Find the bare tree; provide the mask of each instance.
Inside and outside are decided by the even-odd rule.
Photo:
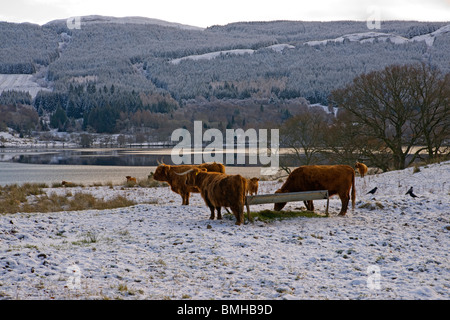
[[[282,146],[289,148],[291,152],[289,154],[285,155],[286,159],[281,165],[285,171],[289,173],[288,166],[308,165],[318,163],[323,139],[323,130],[327,123],[326,117],[322,111],[306,111],[287,120],[280,129],[280,142]]]
[[[363,143],[360,137],[360,128],[351,119],[351,114],[343,109],[329,126],[324,128],[323,139],[324,145],[325,145],[322,151],[323,156],[327,159],[329,163],[346,163],[350,164],[353,163],[362,157],[360,149],[361,150]]]
[[[365,153],[376,153],[381,154],[385,157],[391,157],[392,166],[396,169],[403,169],[415,160],[420,151],[413,148],[426,139],[426,135],[443,137],[441,132],[448,133],[448,88],[448,76],[444,78],[432,73],[430,68],[420,65],[407,65],[401,66],[395,65],[387,67],[381,71],[376,71],[356,77],[351,84],[342,89],[333,91],[331,96],[333,101],[351,114],[353,123],[360,128],[359,137],[371,142],[366,144],[366,147],[375,146],[379,150],[366,150]],[[430,126],[437,129],[430,131]],[[432,80],[434,76],[437,80]]]
[[[419,116],[416,122],[421,134],[420,144],[424,146],[417,151],[418,152],[426,149],[429,159],[433,159],[437,157],[442,153],[448,152],[448,146],[444,147],[444,142],[450,138],[450,74],[447,74],[444,78],[438,69],[422,64],[410,75],[411,79],[411,86],[414,105],[419,109]]]

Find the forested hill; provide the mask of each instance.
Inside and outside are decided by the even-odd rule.
[[[0,22],[0,74],[31,74],[33,81],[47,88],[29,99],[40,114],[51,114],[60,107],[70,119],[84,119],[84,126],[89,125],[98,131],[120,131],[129,127],[132,116],[139,112],[147,112],[155,118],[170,114],[170,119],[176,121],[181,109],[194,105],[206,108],[233,105],[231,113],[225,112],[228,124],[242,116],[243,106],[253,106],[261,110],[302,102],[327,104],[329,92],[346,84],[359,74],[381,69],[388,65],[424,62],[440,68],[443,73],[449,72],[450,33],[449,22],[431,23],[404,21],[381,22],[381,29],[369,30],[365,22],[344,21],[338,22],[310,22],[286,21],[235,23],[203,29],[142,18],[119,19],[106,17],[81,17],[80,29],[68,27],[65,20],[53,21],[42,26]],[[99,114],[107,109],[111,114],[112,121],[99,127],[96,121],[93,110]],[[16,95],[10,92],[0,97],[0,104]],[[281,117],[293,112],[287,107],[277,111]],[[210,118],[211,124],[219,120]],[[23,100],[23,94],[16,94]]]

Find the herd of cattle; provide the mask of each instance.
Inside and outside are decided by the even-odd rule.
[[[196,165],[172,165],[160,164],[152,175],[155,180],[167,182],[170,186],[172,191],[182,196],[182,205],[189,205],[190,193],[199,193],[211,211],[210,219],[214,219],[217,210],[217,219],[221,219],[221,207],[230,208],[236,219],[236,225],[244,224],[244,207],[247,195],[257,194],[259,178],[247,179],[240,175],[230,175],[225,173],[225,165],[215,162]],[[328,190],[329,197],[336,194],[340,197],[342,205],[339,215],[345,215],[351,197],[353,208],[355,201],[355,170],[349,165],[311,165],[299,167],[292,171],[283,185],[274,193],[300,192],[305,191]],[[367,171],[367,167],[361,163],[357,163],[356,167],[362,177]],[[276,203],[274,209],[279,212],[287,203]],[[312,200],[305,202],[307,209],[313,211],[314,207]]]

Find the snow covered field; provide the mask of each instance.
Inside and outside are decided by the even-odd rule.
[[[35,80],[34,75],[22,74],[0,74],[0,93],[7,90],[24,91],[29,92],[32,98],[36,96],[39,91],[52,91],[49,89],[41,86],[33,80]]]
[[[122,190],[118,187],[94,187],[78,189],[105,198],[120,194],[141,203],[131,207],[110,210],[24,214],[8,214],[0,216],[0,299],[274,299],[450,299],[450,162],[420,167],[420,172],[414,173],[412,168],[357,179],[357,203],[354,211],[349,210],[346,217],[336,216],[340,208],[339,198],[330,198],[330,218],[298,218],[267,223],[259,221],[241,226],[234,226],[234,218],[226,215],[223,220],[208,220],[209,212],[198,194],[192,195],[190,206],[181,206],[181,197],[166,188],[135,188]],[[273,193],[282,182],[266,181],[260,183],[260,194]],[[46,192],[75,193],[77,189],[56,188]],[[317,212],[324,212],[325,201],[315,201]],[[404,194],[412,185],[418,197],[414,198]],[[303,207],[303,203],[290,203],[285,209]],[[365,194],[376,185],[379,190],[373,195]],[[258,211],[271,205],[252,206],[252,210]]]

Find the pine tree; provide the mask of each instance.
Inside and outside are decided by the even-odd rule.
[[[50,118],[50,123],[51,127],[56,128],[60,131],[66,130],[65,129],[65,127],[68,120],[68,118],[65,111],[60,107],[59,106]]]

